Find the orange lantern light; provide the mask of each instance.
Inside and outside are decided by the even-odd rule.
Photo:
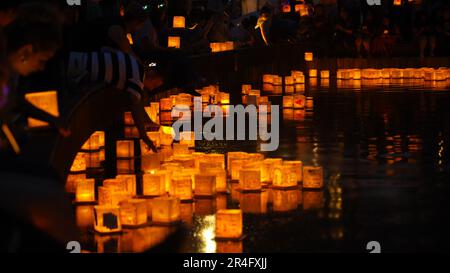
[[[291,76],[287,76],[283,79],[285,79],[285,85],[293,85],[294,83],[294,78]]]
[[[293,108],[294,104],[294,96],[283,96],[283,107],[286,108]]]
[[[293,100],[293,107],[296,109],[301,109],[305,108],[306,99],[304,95],[295,94]]]
[[[120,218],[120,210],[118,206],[94,206],[94,216],[95,214],[94,229],[95,231],[101,233],[114,233],[121,232],[122,228]]]
[[[290,13],[291,11],[291,5],[289,4],[284,4],[283,6],[282,4],[282,9],[283,13]]]
[[[25,99],[29,102],[34,106],[45,111],[54,116],[57,117],[59,116],[58,100],[56,91],[47,91],[45,92],[41,92],[31,93],[25,94]],[[28,128],[35,128],[44,127],[48,126],[48,123],[43,121],[37,120],[32,118],[28,118]]]
[[[214,175],[206,174],[196,174],[195,177],[195,196],[198,197],[210,197],[215,195],[216,193],[216,178]]]
[[[175,48],[179,49],[180,48],[181,40],[180,42],[180,37],[169,36],[168,39],[168,47],[171,48]]]
[[[185,28],[185,17],[183,16],[174,16],[173,21],[173,28]]]
[[[303,167],[303,162],[301,161],[284,161],[283,164],[289,166],[293,167],[296,173],[297,177],[297,181],[299,182],[303,180],[303,173],[302,175]]]
[[[304,57],[305,61],[309,62],[313,61],[313,53],[311,52],[305,52]]]
[[[193,196],[192,189],[193,189],[192,182],[192,177],[189,175],[179,175],[181,176],[172,177],[171,189],[170,190],[170,195],[177,197],[181,200],[192,200]]]
[[[264,182],[272,182],[273,174],[273,170],[277,167],[281,165],[282,165],[283,160],[280,158],[269,158],[263,160],[261,171],[261,181]]]
[[[273,178],[272,183],[273,187],[278,188],[287,188],[296,187],[298,186],[297,182],[298,180],[296,171],[293,166],[281,165],[283,166],[278,166],[274,168],[273,173]]]
[[[173,197],[159,197],[152,200],[152,222],[155,224],[167,224],[176,222],[180,221],[180,199]]]
[[[161,145],[169,146],[172,145],[175,134],[173,128],[169,126],[161,126],[160,129],[160,133]]]
[[[136,180],[136,175],[132,174],[124,174],[120,175],[117,175],[115,179],[120,180],[124,182],[125,187],[125,191],[129,193],[132,196],[136,196],[137,193],[136,188],[137,183]]]
[[[127,158],[134,157],[134,142],[131,140],[121,140],[116,142],[116,154],[117,158]]]
[[[238,239],[242,237],[243,233],[242,234],[243,224],[243,219],[242,210],[233,209],[233,210],[228,209],[226,210],[218,210],[216,214],[216,228],[215,232],[216,234],[216,238],[234,239]]]
[[[80,203],[89,202],[95,202],[95,179],[84,179],[82,180],[77,180],[76,182],[76,186],[75,201]]]
[[[205,171],[205,175],[206,174],[215,176],[216,186],[216,191],[219,192],[226,192],[227,190],[227,175],[226,171],[222,168],[210,168]]]
[[[264,76],[263,74],[263,82],[266,83],[273,84],[274,82],[274,75],[269,74],[265,74]]]
[[[125,227],[132,227],[141,226],[147,224],[147,203],[145,200],[135,199],[124,201],[120,203],[120,212],[121,224]]]
[[[317,78],[318,73],[317,69],[310,69],[309,72],[309,77],[312,78]]]
[[[322,70],[320,71],[321,79],[329,79],[330,77],[330,71],[328,70]]]
[[[153,173],[144,174],[142,178],[143,178],[143,195],[146,196],[160,196],[165,194],[166,192],[166,182],[165,173],[155,172]]]
[[[323,167],[305,166],[303,168],[303,188],[308,189],[319,189],[323,187]]]

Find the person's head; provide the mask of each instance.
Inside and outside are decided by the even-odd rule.
[[[137,31],[144,25],[145,21],[149,18],[148,13],[144,8],[142,5],[135,1],[132,1],[126,6],[125,11],[124,18],[127,29],[127,32],[132,33],[136,32]]]
[[[1,0],[0,3],[0,27],[4,27],[10,24],[15,19],[16,15],[17,9],[20,5],[22,1],[18,0]]]

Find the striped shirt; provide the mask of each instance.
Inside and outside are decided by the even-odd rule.
[[[130,55],[119,51],[111,51],[105,52],[70,52],[69,55],[67,75],[69,81],[79,84],[82,83],[107,83],[119,89],[124,90],[141,99],[144,88],[144,67],[137,59]]]

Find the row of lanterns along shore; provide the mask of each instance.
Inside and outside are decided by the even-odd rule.
[[[215,53],[219,52],[230,51],[234,50],[234,42],[232,41],[227,41],[225,42],[220,42],[210,43],[210,46],[211,52]],[[167,41],[167,47],[169,48],[173,48],[178,49],[182,48],[182,42],[181,35],[177,34],[172,34],[168,36]],[[172,25],[174,31],[178,30],[182,30],[186,28],[186,21],[184,16],[174,16]]]
[[[171,127],[163,127],[159,132],[159,141],[154,141],[161,147],[158,153],[148,152],[144,145],[141,145],[142,192],[137,193],[137,176],[130,169],[130,174],[119,174],[116,178],[103,180],[102,185],[97,189],[98,193],[96,198],[95,180],[86,178],[75,180],[74,185],[75,200],[76,204],[95,203],[94,230],[100,233],[113,233],[120,232],[122,227],[134,227],[147,226],[149,217],[153,225],[167,225],[180,223],[180,202],[191,202],[196,198],[211,198],[220,193],[228,193],[230,185],[235,183],[235,190],[244,193],[254,193],[261,192],[268,187],[278,190],[289,190],[302,188],[306,190],[315,190],[323,188],[323,171],[322,167],[306,166],[300,161],[287,161],[280,158],[266,158],[261,153],[229,152],[225,154],[195,152],[190,148],[194,148],[193,132],[184,132],[185,140],[178,143],[167,142],[168,136],[172,137]],[[242,237],[242,210],[222,209],[216,212],[216,238],[236,239]],[[116,144],[116,151],[118,158],[134,158],[134,140],[119,140]],[[73,166],[82,166],[81,159],[77,157],[74,162]]]

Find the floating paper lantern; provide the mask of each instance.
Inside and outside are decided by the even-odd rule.
[[[212,50],[210,51],[214,53],[219,52],[221,51],[220,44],[221,43],[210,43],[210,48]]]
[[[161,135],[159,131],[157,132],[148,132],[146,133],[147,135],[153,143],[157,149],[161,147]],[[146,154],[148,151],[146,147],[145,143],[141,142],[141,154],[144,150]]]
[[[204,196],[209,197],[214,196],[216,193],[216,178],[214,175],[204,174],[198,174],[196,175],[195,176],[195,196],[202,197]]]
[[[445,72],[443,71],[438,70],[434,72],[434,77],[436,81],[445,81],[447,78],[447,76]]]
[[[129,200],[120,203],[120,214],[121,222],[123,226],[128,226],[132,227],[137,226],[141,226],[147,224],[147,202],[144,200],[134,199]]]
[[[231,168],[230,166],[231,179],[234,180],[239,180],[240,172],[244,165],[248,163],[248,160],[246,159],[235,159],[230,162]]]
[[[116,142],[116,154],[117,158],[127,158],[134,157],[134,141],[130,140],[121,140]]]
[[[402,75],[404,79],[410,79],[414,78],[414,69],[412,68],[405,68],[407,69],[403,69],[403,75]]]
[[[90,152],[86,153],[86,158],[85,156],[86,162],[86,167],[87,169],[100,168],[101,164],[100,163],[100,151],[96,151],[94,152]]]
[[[224,43],[225,45],[225,49],[226,51],[230,51],[234,50],[234,42],[232,41],[228,41]]]
[[[294,95],[293,98],[293,107],[296,109],[303,109],[305,107],[306,99],[304,95]]]
[[[159,223],[163,224],[167,224],[176,222],[180,221],[180,199],[173,197],[159,197],[152,200],[152,222],[157,224]]]
[[[321,79],[329,79],[330,77],[330,71],[328,70],[322,70],[320,71]]]
[[[242,159],[246,157],[247,155],[247,153],[243,152],[227,152],[227,171],[231,172],[231,161],[238,159]]]
[[[243,242],[241,241],[231,241],[227,240],[229,241],[217,241],[216,244],[216,253],[243,253]]]
[[[290,13],[291,11],[291,5],[289,4],[284,4],[283,6],[282,4],[282,9],[283,13]]]
[[[84,179],[82,180],[77,180],[76,183],[75,201],[80,203],[87,202],[95,202],[95,180],[93,179]]]
[[[362,72],[362,78],[367,79],[380,79],[381,77],[381,70],[373,69],[363,69]]]
[[[188,149],[189,148],[195,147],[195,132],[190,131],[188,132],[180,132],[180,144],[183,145],[187,145]]]
[[[85,160],[86,154],[84,153],[77,153],[77,154],[74,160],[70,169],[71,172],[79,172],[86,171],[86,158]]]
[[[192,185],[192,180],[191,176],[185,175],[179,175],[181,176],[172,177],[172,181],[171,186],[170,195],[177,197],[181,200],[192,200],[193,195],[192,190],[193,186]]]
[[[302,172],[303,170],[303,165],[302,161],[284,161],[283,164],[289,166],[293,167],[296,173],[297,177],[297,181],[299,182],[303,180],[303,176]]]
[[[305,85],[303,84],[296,84],[295,87],[295,92],[298,93],[304,93],[305,91]]]
[[[294,78],[295,85],[296,84],[304,84],[305,82],[305,77],[302,73],[302,75],[297,75],[293,76]]]
[[[282,188],[286,188],[295,187],[298,185],[297,182],[298,180],[296,171],[293,166],[292,166],[282,165],[284,166],[279,166],[274,168],[273,173],[273,178],[272,183],[273,187]]]
[[[120,218],[120,211],[118,206],[95,206],[94,209],[95,220],[94,223],[94,231],[101,233],[116,233],[121,231],[122,229]]]
[[[269,158],[263,160],[261,171],[261,181],[264,182],[272,182],[272,178],[273,170],[277,167],[281,165],[282,165],[283,160],[280,158]]]
[[[86,173],[84,172],[82,173],[69,173],[66,181],[65,190],[69,193],[75,193],[76,189],[76,181],[86,179]]]
[[[171,111],[173,106],[173,102],[172,99],[168,98],[163,98],[161,99],[160,100],[160,110],[163,111]]]
[[[133,117],[131,112],[124,112],[124,125],[128,126],[132,126],[135,125]]]
[[[261,171],[258,169],[241,169],[239,172],[239,185],[241,190],[244,191],[256,191],[261,190]]]
[[[425,81],[433,81],[437,80],[435,78],[435,74],[433,70],[427,70],[423,73]]]
[[[294,78],[291,76],[287,76],[283,79],[285,79],[285,85],[293,85],[294,83]]]
[[[309,72],[309,77],[312,78],[317,78],[318,73],[317,69],[310,69]]]
[[[173,143],[173,147],[172,145],[174,155],[185,155],[189,154],[189,146],[187,144]]]
[[[252,86],[250,85],[242,85],[242,94],[246,94],[245,95],[249,94],[249,93],[252,88]]]
[[[402,0],[393,0],[393,5],[396,6],[401,6],[402,2]]]
[[[99,139],[100,141],[100,134],[96,132],[95,131],[83,145],[81,149],[87,151],[94,151],[99,150],[100,146]]]
[[[160,129],[160,133],[161,145],[169,146],[172,145],[175,134],[173,128],[168,126],[161,126]]]
[[[216,191],[219,192],[226,192],[227,190],[227,174],[225,170],[221,168],[213,168],[205,170],[205,174],[206,174],[215,176],[216,184]]]
[[[135,172],[135,163],[134,159],[117,159],[116,163],[117,171],[118,174],[131,174]]]
[[[45,111],[46,112],[58,118],[59,114],[58,104],[57,91],[47,91],[45,92],[41,92],[31,93],[25,94],[25,99],[29,102],[34,106]],[[36,128],[49,126],[47,122],[46,122],[31,118],[28,118],[28,128]]]
[[[103,187],[111,189],[114,191],[126,191],[126,187],[127,188],[125,180],[121,179],[105,179],[102,183]]]
[[[291,85],[289,86],[285,86],[285,94],[291,94],[295,93],[295,86]]]
[[[403,78],[403,70],[401,69],[391,69],[390,74],[391,78],[394,79],[399,79]]]
[[[351,77],[355,80],[361,80],[362,75],[361,74],[361,70],[359,69],[355,69],[351,70],[353,71],[353,77]]]
[[[193,156],[185,154],[180,154],[182,155],[175,155],[173,158],[173,162],[175,163],[179,163],[183,169],[183,172],[186,168],[193,169],[195,168],[195,159]]]
[[[314,101],[313,97],[306,97],[306,105],[305,105],[307,109],[312,109],[314,105]]]
[[[309,62],[313,61],[313,53],[311,52],[305,52],[304,57],[305,61]]]
[[[242,210],[232,209],[226,210],[218,210],[216,214],[216,228],[215,232],[216,234],[216,238],[237,239],[241,238],[243,234],[242,235],[243,223],[243,219]]]
[[[277,86],[281,86],[282,84],[283,78],[278,76],[274,76],[273,81],[273,85]]]
[[[143,182],[143,195],[146,196],[160,196],[165,194],[166,192],[166,181],[165,174],[163,173],[156,172],[154,173],[145,174],[142,176]]]
[[[175,48],[179,49],[180,48],[181,40],[180,42],[180,37],[169,36],[168,39],[168,47],[171,48]]]
[[[300,16],[308,16],[309,14],[308,8],[306,4],[299,4],[295,5],[295,11],[298,12],[299,12]]]
[[[120,175],[117,175],[115,179],[120,180],[124,182],[125,187],[125,191],[129,193],[132,196],[136,196],[137,193],[136,188],[137,183],[136,180],[136,175],[132,174],[124,174]]]
[[[308,189],[319,189],[323,187],[323,167],[305,166],[303,168],[303,188]]]
[[[293,108],[294,102],[294,96],[283,96],[283,107],[286,108]]]
[[[173,19],[173,28],[185,28],[185,17],[183,16],[174,16]]]
[[[263,83],[273,84],[274,82],[274,75],[269,74],[265,74],[264,76],[263,74]]]

